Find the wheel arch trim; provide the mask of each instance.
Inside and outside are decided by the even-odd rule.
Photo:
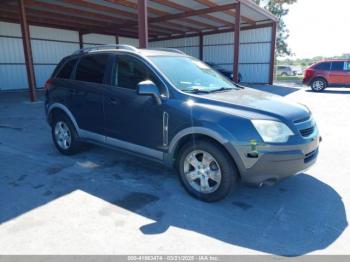
[[[239,171],[245,170],[245,168],[241,158],[238,152],[231,142],[231,138],[227,138],[222,135],[214,130],[204,127],[188,127],[178,132],[172,139],[168,149],[168,153],[164,157],[165,165],[172,166],[176,150],[179,143],[181,139],[189,135],[203,135],[208,137],[218,142],[224,147],[235,162]]]
[[[169,145],[169,149],[168,151],[170,155],[173,155],[178,144],[182,138],[188,135],[204,135],[209,137],[217,141],[222,144],[224,144],[228,142],[228,140],[218,133],[210,129],[203,127],[188,127],[178,132],[172,139]]]
[[[50,117],[51,112],[55,109],[59,109],[65,112],[68,117],[69,117],[72,122],[78,133],[78,134],[80,133],[80,129],[75,118],[69,109],[64,105],[60,103],[53,103],[53,104],[49,106],[48,113],[48,117]]]
[[[328,86],[329,83],[326,78],[327,77],[321,76],[316,76],[313,78],[312,79],[310,82],[311,86],[313,82],[318,79],[322,79],[324,82],[325,80],[325,82]]]

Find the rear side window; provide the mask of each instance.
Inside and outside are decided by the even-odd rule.
[[[344,71],[350,71],[350,62],[344,62]]]
[[[94,55],[90,55],[82,57],[77,67],[76,74],[76,80],[88,82],[99,83],[103,83],[104,76],[106,67],[108,62],[109,56],[108,54],[98,54]]]
[[[334,71],[343,71],[344,69],[344,62],[332,62],[332,65],[331,70]]]
[[[72,59],[68,61],[67,61],[58,73],[56,77],[59,78],[65,79],[69,79],[76,63],[77,62],[77,58],[73,59]]]
[[[315,66],[314,69],[323,70],[330,70],[331,66],[331,63],[329,62],[322,62],[324,63],[320,63]]]

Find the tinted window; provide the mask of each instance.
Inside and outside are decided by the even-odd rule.
[[[101,83],[103,82],[104,74],[108,61],[109,55],[107,54],[97,54],[95,55],[90,55],[82,57],[78,65],[76,72],[76,80],[88,82]]]
[[[332,62],[332,65],[331,70],[334,71],[343,71],[344,67],[344,62]]]
[[[344,65],[344,71],[350,71],[350,62],[345,62]]]
[[[58,78],[69,79],[74,68],[75,64],[77,60],[77,58],[70,60],[64,64],[64,65],[58,73],[56,77]]]
[[[313,68],[320,70],[330,70],[331,64],[330,62],[324,62],[319,64],[318,64]]]
[[[124,56],[118,56],[117,59],[115,86],[136,90],[137,84],[145,80],[152,80],[157,86],[161,86],[158,80],[150,70],[140,61],[132,57]]]

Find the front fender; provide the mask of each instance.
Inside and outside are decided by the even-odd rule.
[[[233,134],[231,133],[223,127],[219,125],[209,122],[202,122],[202,126],[194,126],[185,128],[177,133],[172,139],[169,145],[169,149],[167,154],[165,154],[165,162],[168,166],[172,166],[174,157],[175,156],[175,152],[179,143],[181,139],[189,135],[203,135],[208,137],[216,141],[224,147],[232,158],[237,166],[238,170],[243,170],[244,166],[242,161],[239,155],[237,150],[235,149],[234,145],[237,141]]]

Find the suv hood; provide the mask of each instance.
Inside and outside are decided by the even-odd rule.
[[[250,111],[255,113],[264,114],[273,117],[286,119],[292,121],[296,121],[310,117],[310,113],[306,107],[279,96],[266,92],[260,91],[245,87],[244,89],[234,90],[230,91],[207,94],[200,97],[206,100],[214,100],[216,105],[221,106]]]

